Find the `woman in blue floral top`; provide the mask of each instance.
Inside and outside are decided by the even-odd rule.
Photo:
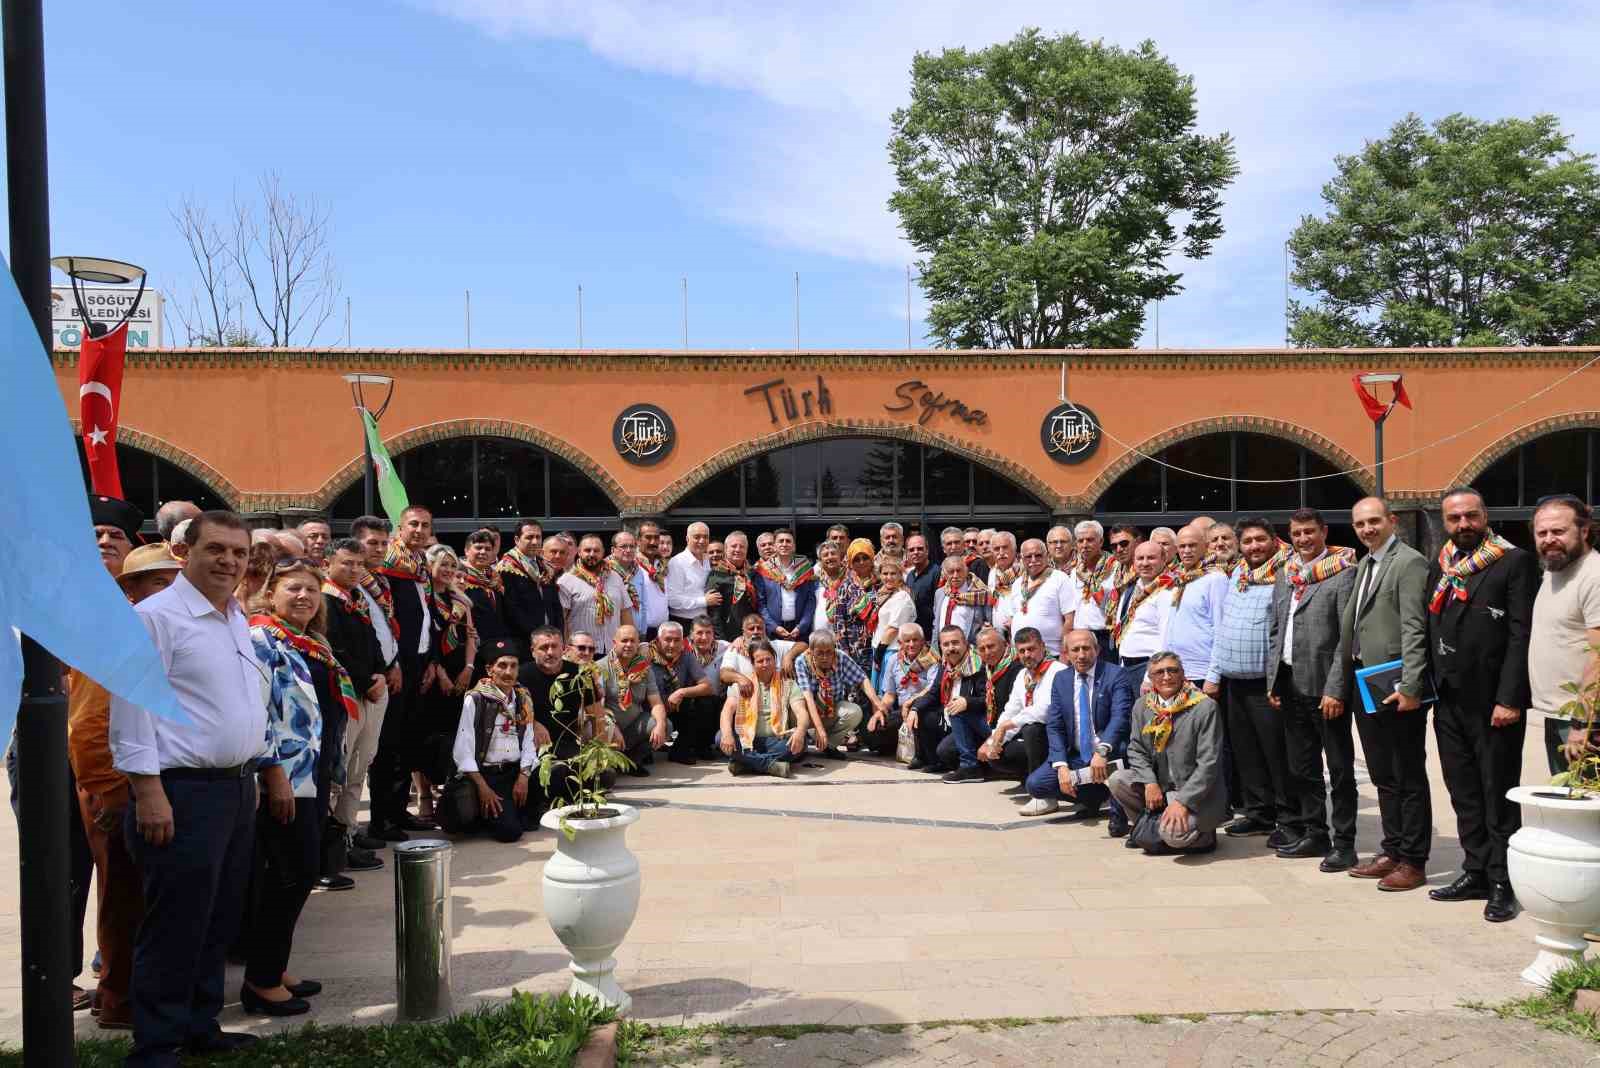
[[[346,718],[357,714],[353,686],[323,637],[325,616],[321,571],[310,561],[294,559],[277,562],[258,598],[259,613],[250,618],[255,655],[263,667],[263,697],[267,706],[269,753],[263,763],[280,767],[284,773],[258,813],[257,832],[259,900],[253,916],[248,917],[244,939],[247,963],[240,998],[247,1013],[278,1016],[297,1015],[310,1010],[306,998],[322,990],[316,981],[298,981],[286,971],[297,920],[321,869],[321,829],[326,816],[330,784],[342,775],[342,735]]]

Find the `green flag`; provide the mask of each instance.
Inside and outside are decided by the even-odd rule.
[[[403,513],[409,505],[408,497],[390,456],[379,436],[377,424],[370,412],[363,408],[359,410],[365,427],[368,446],[375,474],[379,497],[391,523],[398,531]]]

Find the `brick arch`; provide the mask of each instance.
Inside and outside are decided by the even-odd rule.
[[[1562,431],[1581,429],[1600,429],[1600,410],[1567,413],[1529,423],[1494,442],[1479,452],[1451,480],[1451,485],[1469,485],[1496,463],[1522,446],[1545,436]]]
[[[244,495],[222,474],[206,462],[166,440],[125,425],[117,427],[116,439],[118,444],[127,446],[155,456],[181,469],[203,483],[231,508],[237,509]],[[75,417],[70,420],[75,436],[82,437],[81,422]]]
[[[1353,455],[1326,437],[1287,421],[1258,416],[1220,416],[1183,424],[1169,428],[1126,451],[1108,466],[1083,493],[1082,500],[1091,509],[1118,479],[1130,471],[1147,456],[1157,454],[1167,446],[1216,433],[1238,432],[1264,434],[1296,443],[1327,460],[1338,470],[1352,472],[1348,475],[1364,492],[1372,493],[1375,482],[1369,469]]]
[[[916,424],[872,419],[803,423],[731,446],[698,463],[693,470],[673,482],[657,494],[636,498],[634,504],[639,512],[665,512],[696,487],[747,459],[787,446],[829,439],[866,437],[892,439],[915,442],[944,450],[999,473],[1034,497],[1042,507],[1053,512],[1059,511],[1060,497],[1049,485],[1033,473],[994,451],[933,433]]]
[[[383,441],[393,457],[430,443],[461,438],[506,438],[533,445],[570,463],[599,486],[619,509],[627,497],[617,480],[602,466],[564,440],[529,425],[504,420],[459,419],[439,422],[409,429]],[[358,454],[347,462],[310,496],[309,507],[326,511],[337,497],[362,477],[366,457]]]

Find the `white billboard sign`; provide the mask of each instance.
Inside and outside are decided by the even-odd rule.
[[[162,295],[154,290],[146,289],[135,314],[128,327],[128,350],[160,348],[162,344]],[[82,337],[82,324],[78,316],[77,305],[70,285],[54,285],[51,293],[53,342],[56,349],[77,349]],[[110,325],[121,321],[138,292],[138,287],[102,286],[84,286],[82,291],[86,307],[92,320]]]

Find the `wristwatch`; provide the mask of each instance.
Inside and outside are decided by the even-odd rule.
[[[1104,757],[1108,757],[1111,751],[1111,746],[1107,743],[1101,742],[1096,744],[1095,749],[1095,754]]]

